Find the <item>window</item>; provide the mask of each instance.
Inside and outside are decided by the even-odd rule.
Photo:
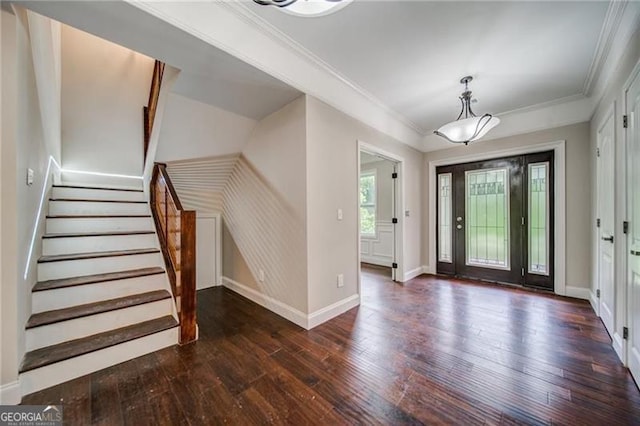
[[[528,175],[528,193],[529,201],[528,205],[529,211],[528,232],[529,252],[528,267],[529,273],[545,275],[549,275],[549,261],[548,257],[549,235],[549,229],[548,225],[549,219],[549,171],[548,162],[529,164]]]
[[[360,177],[360,231],[362,236],[376,236],[376,177],[375,172],[363,172]]]
[[[439,256],[438,261],[443,262],[452,263],[452,231],[451,227],[452,205],[452,193],[451,189],[452,183],[452,173],[438,174],[439,188],[439,220],[439,238],[438,242],[439,246]]]

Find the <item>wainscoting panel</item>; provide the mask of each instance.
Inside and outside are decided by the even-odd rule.
[[[393,260],[393,225],[391,221],[376,221],[376,237],[361,237],[361,261],[364,262],[376,265],[391,267]]]

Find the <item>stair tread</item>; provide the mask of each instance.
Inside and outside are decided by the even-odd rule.
[[[77,215],[47,215],[46,218],[49,219],[81,219],[85,218],[89,219],[102,218],[149,218],[152,216],[149,214],[105,214],[101,215],[91,214],[81,214]]]
[[[143,293],[112,299],[50,311],[43,312],[31,315],[26,325],[26,329],[84,317],[97,314],[125,308],[144,304],[166,299],[171,297],[170,293],[165,290],[157,290],[149,292]]]
[[[147,201],[142,201],[120,200],[98,199],[91,199],[69,198],[50,198],[50,201],[57,202],[74,202],[97,203],[119,203],[142,204],[147,204]]]
[[[32,290],[34,292],[55,289],[78,286],[83,285],[111,281],[121,280],[131,278],[133,278],[166,273],[161,267],[153,267],[151,268],[144,268],[125,271],[91,275],[60,279],[50,280],[36,283]]]
[[[97,187],[88,186],[82,185],[74,185],[54,184],[53,187],[56,188],[67,188],[78,189],[101,190],[114,191],[133,192],[144,192],[142,189],[124,188]]]
[[[88,237],[111,236],[141,235],[146,234],[154,234],[154,230],[140,230],[138,231],[114,231],[92,232],[63,233],[55,233],[47,234],[43,235],[43,238],[48,239],[56,238],[79,237]]]
[[[133,255],[158,253],[161,251],[157,248],[148,248],[146,249],[137,249],[127,250],[109,251],[77,253],[58,255],[51,255],[41,256],[37,263],[45,263],[61,261],[78,260],[90,259],[108,257],[115,257]]]
[[[21,373],[58,362],[140,338],[176,327],[178,323],[171,315],[162,317],[132,325],[70,341],[39,349],[26,353],[23,360],[20,370]]]

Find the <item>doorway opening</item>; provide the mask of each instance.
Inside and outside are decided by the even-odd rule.
[[[359,260],[361,265],[377,274],[386,276],[394,281],[402,281],[402,275],[400,265],[400,213],[402,209],[400,202],[400,177],[401,161],[386,154],[381,153],[372,147],[365,147],[360,142],[359,153],[358,198],[359,218]]]
[[[437,194],[436,199],[436,273],[534,287],[550,290],[554,288],[554,151],[436,167]]]

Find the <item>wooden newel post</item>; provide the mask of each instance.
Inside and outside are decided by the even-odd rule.
[[[196,237],[195,233],[196,229],[196,215],[195,211],[182,211],[180,218],[181,223],[180,250],[181,261],[180,262],[181,268],[180,281],[181,285],[180,304],[180,344],[186,344],[196,340],[196,258]]]

